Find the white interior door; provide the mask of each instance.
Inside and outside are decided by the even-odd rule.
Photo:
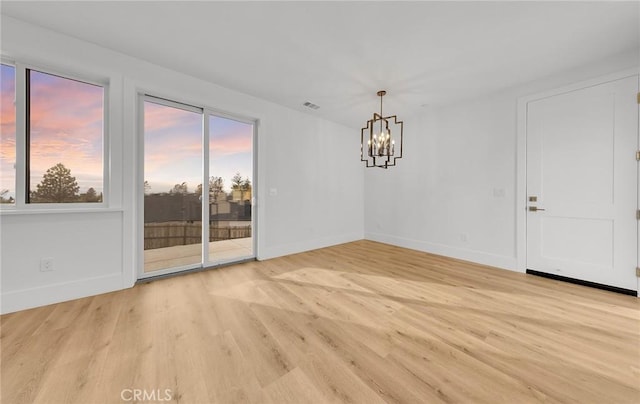
[[[638,163],[635,156],[638,145],[638,106],[635,99],[638,89],[638,77],[634,76],[529,102],[527,108],[527,269],[637,291],[638,285],[635,273],[638,254],[638,223],[636,218],[638,187]]]

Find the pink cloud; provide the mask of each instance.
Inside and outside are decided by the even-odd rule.
[[[30,168],[32,181],[39,181],[46,170],[58,163],[63,163],[81,183],[92,183],[92,186],[101,188],[103,168],[103,89],[100,87],[32,71],[30,98]]]
[[[195,162],[202,161],[201,115],[191,112],[150,102],[145,102],[144,109],[145,145],[145,177],[151,179],[157,176],[166,176],[176,172]]]
[[[14,94],[5,92],[1,94],[0,103],[0,120],[3,126],[6,125],[12,125],[15,129],[15,123],[16,115],[15,117],[16,110],[14,104]]]
[[[145,102],[144,107],[144,124],[145,132],[151,132],[171,128],[175,128],[181,125],[189,124],[193,122],[195,113],[175,108],[157,104],[150,102]]]
[[[12,165],[15,160],[16,152],[16,144],[15,137],[5,137],[3,132],[2,138],[0,140],[0,159],[10,161]]]
[[[251,137],[243,136],[244,137],[226,138],[212,139],[210,143],[210,153],[217,155],[226,155],[240,153],[246,153],[251,151],[252,147],[252,141]]]
[[[94,139],[100,139],[102,135],[103,111],[103,88],[62,78],[54,78],[46,81],[32,81],[30,97],[30,117],[31,135],[55,136],[61,133],[67,133],[74,137],[80,137]]]
[[[0,159],[9,161],[12,168],[12,165],[15,160],[15,144],[16,122],[16,110],[14,104],[14,91],[5,91],[1,93],[0,104]]]
[[[202,150],[201,142],[192,142],[186,143],[180,135],[174,138],[160,142],[147,142],[145,145],[145,172],[150,175],[151,173],[170,170],[170,167],[183,164],[184,162],[197,160],[201,162]]]
[[[53,137],[45,140],[37,141],[32,142],[30,147],[31,167],[31,172],[43,172],[61,161],[67,168],[71,169],[73,175],[80,173],[102,173],[102,150],[94,152],[91,144],[87,141],[83,139],[65,139]]]
[[[174,108],[147,102],[145,105],[145,132],[150,133],[166,129],[172,129],[179,130],[183,127],[194,123],[194,113]],[[247,124],[247,127],[236,131],[236,133],[213,134],[211,137],[211,145],[210,151],[219,154],[226,155],[230,154],[250,152],[252,147],[252,139],[251,126]],[[185,138],[193,139],[193,133],[183,135],[176,133],[172,140],[163,142],[161,148],[162,152],[170,149],[175,151],[179,148],[189,148],[193,150],[200,145],[186,145]]]

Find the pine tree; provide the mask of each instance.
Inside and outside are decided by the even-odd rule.
[[[233,176],[232,181],[232,189],[241,189],[241,187],[243,183],[243,178],[239,172],[238,172]]]
[[[84,195],[83,194],[84,198],[83,198],[85,202],[100,202],[102,198],[98,196],[97,193],[93,187],[90,187]]]
[[[62,163],[59,163],[48,169],[44,175],[42,180],[37,186],[36,190],[33,195],[35,200],[34,202],[48,203],[77,202],[79,188],[75,177],[71,176],[71,171],[65,167]]]

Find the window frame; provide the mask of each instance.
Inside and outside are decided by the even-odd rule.
[[[39,64],[28,63],[0,56],[0,63],[15,67],[16,150],[15,171],[15,204],[0,204],[0,213],[56,212],[71,211],[87,211],[104,210],[109,207],[111,178],[110,173],[110,81],[109,77],[79,73],[74,70],[50,67]],[[29,69],[38,72],[101,87],[103,89],[102,140],[102,202],[35,203],[29,202],[27,185],[29,172],[28,162],[29,144],[27,105],[28,96],[27,91],[27,76]]]
[[[18,120],[18,103],[19,105],[18,93],[19,93],[17,84],[18,80],[18,68],[15,61],[3,58],[0,58],[0,64],[14,68],[14,95],[13,100],[15,112],[15,149],[14,174],[13,172],[14,180],[13,186],[14,198],[14,204],[0,204],[0,211],[5,210],[15,210],[18,203],[18,194],[19,192],[17,186],[18,180],[17,175],[19,155],[18,135],[20,132],[20,124]]]

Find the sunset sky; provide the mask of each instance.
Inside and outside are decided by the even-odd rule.
[[[103,87],[33,71],[31,71],[31,108],[30,127],[31,188],[35,189],[47,169],[60,162],[70,169],[72,175],[76,177],[81,193],[92,187],[99,193],[103,191]],[[145,148],[144,159],[145,179],[151,184],[151,192],[167,192],[176,184],[186,182],[192,193],[202,181],[202,115],[145,101]],[[223,177],[226,190],[230,191],[231,179],[237,171],[252,181],[252,149],[253,125],[210,115],[210,175]],[[2,65],[0,76],[1,91],[0,108],[1,123],[0,144],[0,188],[10,190],[10,195],[15,197],[15,109],[14,104],[15,82],[15,69],[11,66]]]
[[[253,185],[253,156],[252,151],[253,129],[253,125],[240,122],[220,117],[210,116],[210,175],[215,176],[219,176],[224,179],[225,187],[228,191],[231,186],[231,179],[238,171],[244,178],[248,177]]]
[[[145,178],[149,183],[152,193],[167,192],[176,184],[187,183],[189,191],[193,192],[202,181],[202,114],[162,105],[147,101],[145,105],[144,119],[145,125]],[[252,148],[253,126],[225,118],[210,116],[210,175],[223,177],[226,191],[230,190],[231,178],[238,172],[252,181]]]
[[[35,190],[47,169],[61,162],[71,171],[71,175],[75,177],[82,194],[90,187],[94,188],[98,194],[103,191],[103,161],[104,91],[102,87],[38,72],[32,70],[30,84],[31,111],[30,116],[30,141],[31,189]]]
[[[14,104],[15,84],[15,70],[12,66],[2,65],[0,72],[0,174],[0,190],[9,190],[7,197],[11,196],[15,198],[15,172],[14,168],[15,158],[15,108]]]
[[[67,79],[31,70],[31,80],[30,105],[31,109],[30,122],[30,151],[31,189],[35,190],[47,169],[60,162],[70,169],[80,188],[81,193],[92,187],[99,193],[104,189],[102,180],[103,172],[103,88],[98,86]],[[2,132],[0,136],[0,188],[10,190],[9,195],[15,196],[15,159],[16,119],[14,102],[15,92],[15,69],[10,66],[2,65],[1,80],[1,124]]]

